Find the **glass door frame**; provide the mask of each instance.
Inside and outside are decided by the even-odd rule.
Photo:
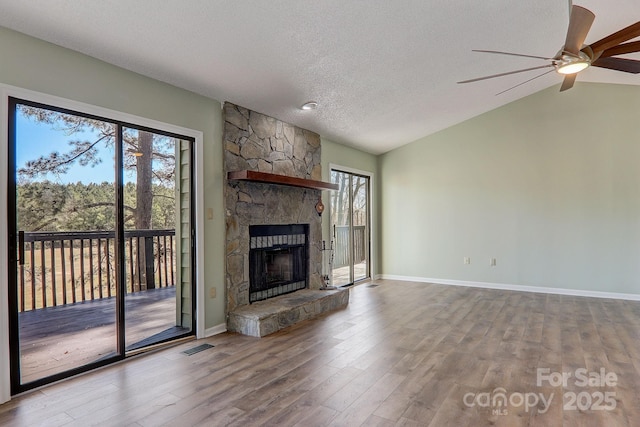
[[[333,172],[344,173],[354,176],[360,176],[368,179],[368,183],[367,194],[368,198],[367,203],[367,217],[366,219],[368,232],[365,238],[367,247],[366,255],[367,263],[367,271],[364,278],[355,279],[354,266],[354,236],[353,213],[352,205],[353,203],[353,197],[352,178],[349,179],[349,192],[350,206],[349,213],[350,241],[351,243],[349,249],[350,257],[350,282],[344,286],[350,286],[356,283],[373,279],[375,268],[375,236],[373,224],[375,224],[374,197],[375,180],[372,172],[352,168],[330,163],[329,166],[329,178]],[[330,240],[334,240],[334,228],[331,219],[331,215],[329,215],[328,226],[328,233]],[[330,196],[329,201],[329,212],[332,213],[335,208],[331,203],[332,198]]]
[[[116,118],[93,114],[78,103],[80,108],[69,108],[54,102],[43,102],[31,100],[21,94],[3,93],[2,100],[7,102],[0,111],[7,124],[5,145],[8,155],[5,163],[6,195],[7,204],[6,215],[0,215],[7,238],[5,247],[6,255],[0,263],[7,261],[6,270],[8,287],[0,295],[0,300],[8,314],[4,319],[0,319],[0,327],[4,326],[3,320],[8,320],[7,328],[0,332],[0,339],[8,329],[8,343],[12,350],[1,354],[0,362],[7,360],[10,368],[9,378],[0,378],[0,388],[6,389],[6,379],[10,382],[11,394],[19,393],[121,360],[128,356],[125,345],[125,312],[124,303],[126,295],[125,289],[124,208],[124,178],[122,132],[124,127],[146,131],[188,141],[193,145],[190,151],[190,189],[191,235],[191,280],[192,311],[195,315],[192,319],[191,331],[183,336],[195,335],[199,337],[203,334],[204,314],[202,309],[203,303],[201,278],[203,273],[197,263],[201,257],[201,243],[196,238],[196,229],[202,217],[201,199],[195,192],[201,179],[201,162],[196,163],[197,142],[202,140],[202,133],[198,133],[199,138],[187,134],[194,131],[177,133],[165,130],[166,126],[151,127]],[[18,311],[17,284],[18,249],[17,238],[18,233],[16,220],[17,208],[15,201],[8,202],[15,197],[17,188],[16,175],[16,105],[27,105],[58,112],[71,114],[113,123],[116,129],[114,176],[116,221],[115,227],[116,307],[115,331],[116,351],[114,355],[27,383],[21,384],[20,365]],[[90,111],[98,107],[87,106]],[[129,120],[133,117],[123,113]]]

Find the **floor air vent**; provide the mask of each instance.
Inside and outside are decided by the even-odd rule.
[[[210,348],[213,348],[214,346],[210,344],[203,344],[193,348],[183,351],[184,354],[189,355],[189,356],[200,352]]]
[[[374,288],[380,285],[375,284],[371,284],[366,286],[369,288]]]

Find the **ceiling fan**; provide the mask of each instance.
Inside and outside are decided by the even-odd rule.
[[[487,50],[473,50],[477,52],[525,57],[551,61],[549,64],[462,81],[457,83],[468,83],[539,69],[548,68],[552,69],[499,93],[500,94],[554,71],[564,76],[560,91],[569,90],[573,85],[579,72],[591,66],[605,68],[635,74],[640,73],[640,61],[631,59],[614,57],[619,55],[640,52],[640,41],[628,42],[628,41],[640,36],[640,21],[610,35],[589,45],[583,45],[596,15],[587,9],[571,4],[569,24],[564,45],[554,57],[545,57],[506,52]]]

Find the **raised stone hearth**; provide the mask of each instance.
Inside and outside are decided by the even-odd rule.
[[[330,290],[315,290],[308,289],[297,291],[293,293],[272,298],[249,305],[241,306],[229,314],[228,327],[229,331],[238,332],[250,336],[261,337],[265,336],[304,320],[312,319],[323,313],[335,310],[344,307],[348,304],[349,294],[348,289]]]
[[[248,181],[228,180],[225,190],[226,232],[226,301],[228,330],[256,336],[262,336],[294,323],[296,319],[305,320],[348,303],[348,291],[318,291],[324,284],[322,280],[321,218],[317,213],[315,207],[322,194],[322,190]],[[309,180],[321,181],[321,145],[319,135],[233,104],[224,103],[224,159],[225,175],[231,171],[251,171],[268,173]],[[250,228],[254,226],[303,224],[308,230],[307,271],[306,288],[293,293],[250,304]]]

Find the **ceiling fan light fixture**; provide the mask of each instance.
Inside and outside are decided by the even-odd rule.
[[[583,52],[579,52],[579,56],[567,55],[562,55],[560,59],[554,62],[555,67],[557,72],[564,75],[574,74],[579,72],[587,68],[591,65],[591,58]]]
[[[591,65],[588,61],[580,61],[578,62],[574,62],[569,64],[565,64],[557,67],[557,72],[564,75],[573,74],[577,73],[585,69]]]

